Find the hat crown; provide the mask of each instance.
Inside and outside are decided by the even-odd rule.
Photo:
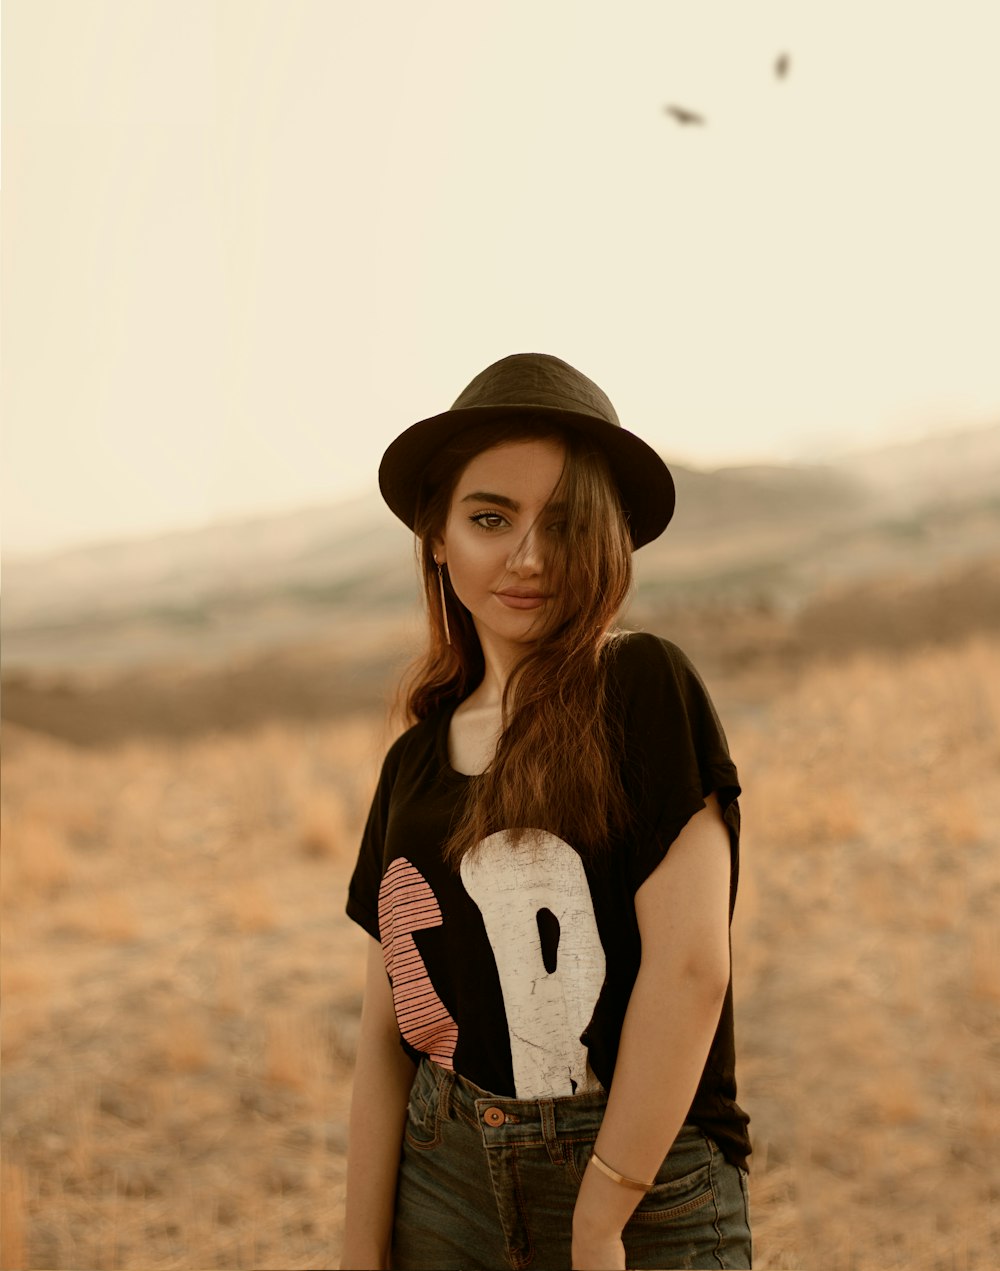
[[[639,547],[658,536],[670,520],[675,506],[674,484],[668,468],[653,448],[622,426],[608,396],[593,381],[562,360],[550,354],[522,353],[508,356],[492,364],[470,381],[450,409],[415,423],[398,436],[385,451],[379,470],[379,485],[388,506],[411,530],[415,528],[425,476],[432,458],[466,430],[482,424],[484,432],[476,438],[488,446],[489,426],[508,417],[535,421],[583,435],[602,448],[628,520],[633,547]]]
[[[558,358],[548,354],[524,353],[507,356],[486,368],[472,380],[453,403],[452,410],[487,407],[507,407],[522,410],[533,407],[576,412],[621,427],[620,422],[611,401],[599,386],[572,366]]]

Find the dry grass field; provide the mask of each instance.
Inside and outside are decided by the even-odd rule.
[[[275,722],[188,739],[147,736],[86,749],[13,725],[4,725],[2,1025],[3,1069],[2,1267],[19,1268],[332,1268],[339,1257],[346,1121],[365,938],[343,915],[344,889],[386,736],[382,720],[361,716],[328,721]],[[750,675],[711,682],[745,786],[743,875],[733,935],[741,1101],[751,1114],[756,1267],[960,1271],[1000,1266],[1000,1226],[996,1211],[1000,1066],[996,808],[1000,799],[1000,641],[981,636],[935,648],[853,652],[755,682]]]

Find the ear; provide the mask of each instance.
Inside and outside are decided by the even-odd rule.
[[[438,535],[432,538],[430,542],[432,553],[436,563],[442,565],[446,563],[446,550],[443,536]]]

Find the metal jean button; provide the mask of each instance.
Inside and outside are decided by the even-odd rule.
[[[483,1119],[485,1123],[493,1127],[497,1127],[503,1124],[507,1119],[505,1113],[499,1108],[494,1106],[486,1109],[483,1114]]]

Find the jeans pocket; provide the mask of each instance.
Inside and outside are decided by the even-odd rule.
[[[706,1163],[679,1177],[674,1177],[658,1182],[645,1194],[629,1221],[638,1224],[673,1222],[690,1214],[695,1214],[704,1207],[714,1204],[715,1196],[710,1165]]]
[[[435,1147],[440,1141],[439,1090],[433,1087],[430,1091],[414,1089],[411,1093],[408,1105],[404,1133],[406,1141],[413,1147],[419,1150],[425,1150]]]
[[[653,1187],[644,1195],[630,1220],[647,1223],[679,1218],[713,1202],[715,1195],[713,1180],[713,1162],[709,1140],[697,1127],[685,1124],[656,1175]],[[570,1161],[571,1170],[580,1184],[593,1151],[597,1133],[593,1137],[576,1142]]]

